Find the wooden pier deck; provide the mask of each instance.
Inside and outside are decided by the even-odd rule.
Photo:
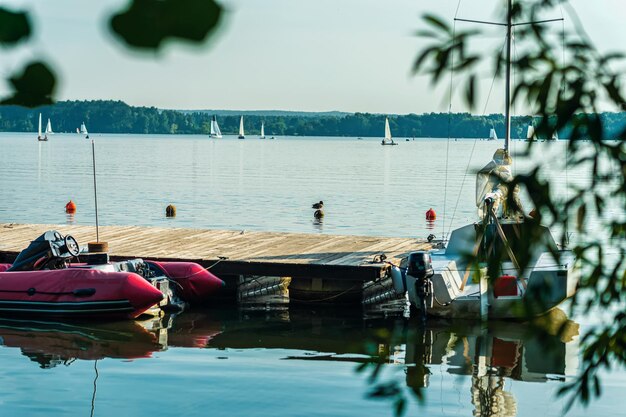
[[[208,230],[128,226],[100,226],[100,240],[108,242],[111,259],[139,258],[157,260],[193,261],[210,268],[217,275],[243,276],[247,275],[301,278],[312,278],[357,281],[372,281],[384,276],[388,267],[386,263],[372,263],[374,256],[384,253],[390,262],[397,263],[411,251],[429,249],[431,245],[422,240],[406,238],[357,236],[221,230]],[[33,240],[48,230],[57,230],[65,235],[73,235],[82,246],[95,239],[95,226],[27,224],[0,224],[0,262],[9,262]]]

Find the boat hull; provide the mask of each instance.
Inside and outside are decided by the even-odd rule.
[[[90,319],[122,319],[135,318],[162,300],[163,294],[139,275],[127,272],[106,272],[89,269],[63,269],[57,270],[0,272],[0,316],[35,316],[39,318]]]
[[[190,303],[198,303],[206,300],[208,296],[212,295],[225,286],[223,281],[197,263],[187,262],[168,262],[146,261],[148,263],[157,267],[166,276],[177,283],[177,295],[184,301]]]
[[[546,314],[567,299],[573,296],[576,291],[579,278],[579,269],[570,253],[562,254],[562,267],[549,259],[550,255],[546,253],[543,259],[539,259],[527,280],[526,290],[519,280],[515,283],[519,288],[518,295],[510,295],[496,296],[491,283],[481,298],[479,285],[474,284],[472,288],[463,291],[460,284],[463,280],[464,271],[458,271],[456,261],[447,259],[437,262],[434,255],[434,264],[438,264],[432,277],[432,294],[427,300],[427,314],[435,317],[476,320],[483,319],[481,303],[486,303],[487,319],[525,319]],[[407,274],[404,268],[391,266],[391,276],[395,291],[400,294],[406,293],[411,304],[419,309],[421,304],[416,288],[416,278]],[[544,268],[542,264],[550,265]]]

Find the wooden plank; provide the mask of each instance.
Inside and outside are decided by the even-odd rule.
[[[248,231],[244,232],[233,230],[207,230],[129,226],[104,226],[100,228],[101,239],[109,243],[110,255],[117,259],[132,257],[169,260],[192,260],[207,266],[214,264],[220,256],[228,256],[229,260],[221,261],[214,269],[221,274],[242,274],[276,276],[315,277],[334,279],[369,280],[377,278],[388,265],[370,263],[372,256],[382,252],[386,253],[389,259],[396,260],[413,250],[426,249],[425,243],[416,239],[406,238],[291,233]],[[54,229],[64,234],[71,234],[84,244],[83,240],[95,240],[94,226],[66,225],[50,225],[0,224],[0,251],[13,257],[43,232]]]

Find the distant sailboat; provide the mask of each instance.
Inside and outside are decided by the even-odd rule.
[[[49,118],[48,119],[45,131],[46,136],[54,134],[53,130],[52,132],[51,122]]]
[[[381,143],[383,145],[397,145],[397,143],[393,141],[390,130],[389,122],[387,117],[385,120],[385,136]]]
[[[265,138],[264,127],[264,122],[262,122],[261,127],[260,139],[265,139],[266,137]]]
[[[526,141],[531,142],[529,141],[534,141],[537,139],[536,136],[534,127],[531,125],[529,125],[527,129]]]
[[[243,120],[243,116],[241,116],[240,121],[239,134],[238,139],[245,139],[244,128]]]
[[[42,133],[42,116],[40,112],[39,116],[38,131],[38,138],[37,136],[38,141],[46,141],[48,140],[47,135],[43,134]]]
[[[558,135],[556,131],[552,133],[552,135],[550,140],[553,141],[557,141],[558,139]]]
[[[85,137],[88,139],[89,137],[89,135],[84,122],[81,125],[80,129],[80,133],[86,135]]]
[[[210,135],[208,135],[212,138],[222,138],[221,130],[220,129],[216,119],[215,115],[212,117],[210,129]]]
[[[495,129],[491,127],[489,135],[489,140],[496,140],[498,139],[496,133]]]

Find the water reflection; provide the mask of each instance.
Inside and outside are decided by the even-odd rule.
[[[351,362],[364,371],[373,387],[384,382],[377,377],[380,367],[401,370],[393,382],[402,390],[422,397],[424,390],[439,389],[440,381],[431,387],[431,376],[435,373],[447,373],[452,379],[469,377],[471,383],[463,401],[478,416],[517,416],[517,400],[510,386],[512,380],[537,383],[563,379],[565,375],[573,375],[577,368],[577,344],[578,326],[558,310],[537,326],[513,323],[491,323],[485,327],[466,322],[430,322],[425,329],[403,318],[364,319],[359,311],[350,312],[297,310],[288,311],[244,312],[233,310],[199,310],[158,319],[98,324],[58,323],[12,320],[0,320],[0,340],[3,346],[19,349],[24,356],[46,369],[62,365],[70,365],[77,360],[134,359],[154,357],[154,353],[173,348],[200,348],[220,351],[220,359],[238,355],[245,350],[259,352],[280,349],[290,351],[280,359],[309,362],[311,367],[317,367],[316,362]]]

